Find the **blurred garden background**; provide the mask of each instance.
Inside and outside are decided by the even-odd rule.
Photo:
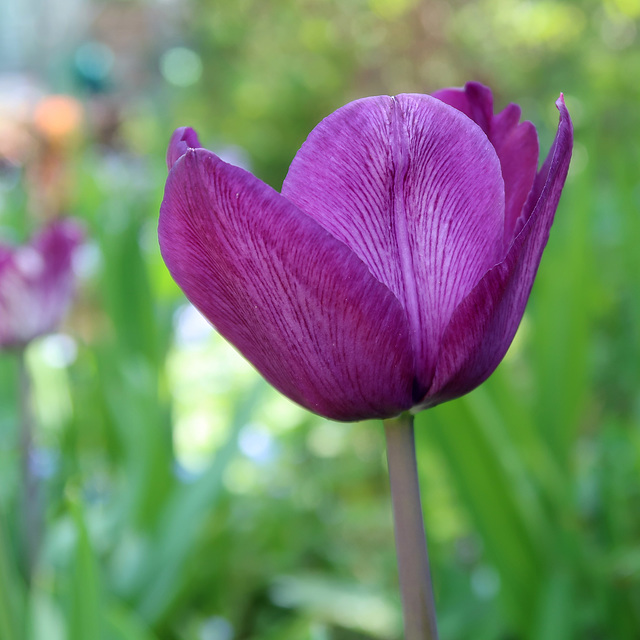
[[[474,79],[492,87],[498,108],[513,100],[538,127],[544,158],[557,126],[556,98],[562,90],[575,123],[575,157],[525,318],[506,359],[488,382],[466,397],[421,414],[417,422],[419,468],[442,640],[634,640],[640,634],[640,0],[111,0],[0,0],[0,239],[18,243],[50,219],[67,214],[83,221],[87,239],[74,261],[78,282],[75,303],[59,332],[33,341],[26,351],[36,429],[27,462],[34,489],[25,492],[18,357],[11,351],[0,353],[0,640],[400,640],[401,618],[382,428],[379,423],[337,424],[311,415],[274,392],[190,307],[161,262],[155,233],[166,172],[164,153],[175,126],[194,125],[203,144],[279,189],[292,157],[316,122],[351,99],[368,95],[434,91]]]

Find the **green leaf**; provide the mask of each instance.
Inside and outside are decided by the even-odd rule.
[[[149,553],[148,585],[140,603],[139,609],[144,619],[154,622],[158,621],[181,589],[188,574],[188,558],[197,552],[196,542],[202,525],[216,507],[224,492],[223,476],[230,462],[236,456],[239,432],[247,423],[260,400],[265,386],[264,381],[259,380],[249,395],[239,397],[227,440],[216,454],[209,468],[193,483],[177,487],[164,509],[157,537]]]
[[[156,640],[156,636],[148,629],[144,625],[132,612],[121,606],[112,605],[108,610],[106,614],[105,633],[105,640]]]
[[[102,586],[100,580],[98,563],[89,538],[82,506],[79,500],[71,499],[69,506],[76,528],[77,536],[70,578],[69,625],[69,640],[99,640],[102,636]]]
[[[537,526],[532,530],[531,521],[524,502],[501,454],[510,448],[506,433],[502,430],[492,432],[490,416],[482,413],[482,400],[472,400],[468,397],[420,413],[415,420],[419,446],[423,437],[429,438],[439,449],[449,467],[451,477],[456,489],[482,537],[489,559],[498,570],[503,586],[500,593],[512,620],[530,620],[532,614],[529,603],[535,599],[540,575],[541,548],[535,534]]]
[[[399,603],[389,600],[380,594],[358,584],[341,581],[334,578],[317,575],[297,575],[295,576],[282,576],[276,579],[271,588],[271,599],[281,607],[301,609],[316,621],[366,633],[373,638],[385,639],[398,637],[402,627]]]
[[[545,581],[545,587],[542,591],[540,605],[535,617],[535,626],[533,636],[534,640],[564,640],[574,637],[575,605],[574,589],[571,576],[565,572],[557,572]]]
[[[21,640],[24,636],[24,628],[25,598],[24,587],[12,559],[15,555],[11,550],[4,532],[5,515],[0,512],[0,639],[5,640]]]

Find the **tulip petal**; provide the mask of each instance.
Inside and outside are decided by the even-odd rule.
[[[518,124],[521,112],[519,106],[511,104],[494,117],[492,131],[490,138],[500,159],[505,185],[505,224],[504,247],[507,251],[523,224],[522,211],[528,195],[532,188],[536,176],[539,152],[538,136],[534,126],[529,120]]]
[[[522,317],[549,233],[567,174],[572,151],[573,135],[571,120],[562,96],[556,103],[560,112],[560,122],[554,142],[547,158],[536,178],[532,192],[525,206],[525,211],[531,211],[520,233],[514,241],[504,261],[492,268],[456,310],[444,335],[433,384],[423,402],[414,409],[425,408],[461,396],[479,385],[492,373],[504,356],[513,339]]]
[[[191,301],[231,343],[235,345],[272,385],[300,404],[319,414],[338,420],[354,420],[395,415],[412,405],[413,356],[406,315],[393,294],[370,274],[365,264],[349,249],[274,190],[244,170],[225,163],[208,150],[191,148],[174,164],[168,179],[160,214],[159,235],[162,255],[173,277]]]
[[[464,88],[450,88],[437,91],[431,95],[436,98],[457,109],[470,118],[479,125],[488,137],[490,136],[493,118],[493,96],[491,90],[487,87],[477,82],[467,82]]]
[[[504,248],[506,252],[523,223],[521,213],[536,176],[539,152],[537,132],[533,124],[527,121],[520,123],[521,110],[518,105],[511,103],[499,114],[493,115],[493,97],[490,89],[476,82],[468,82],[463,89],[446,89],[435,92],[433,96],[464,113],[481,127],[493,145],[500,160],[505,186],[505,215]]]
[[[479,127],[460,112],[431,97],[411,94],[394,98],[383,96],[358,100],[331,114],[313,130],[293,161],[281,193],[352,249],[368,266],[375,277],[391,289],[407,312],[416,356],[417,397],[421,397],[431,383],[440,338],[456,307],[487,271],[503,257],[504,189],[499,162],[492,145]]]

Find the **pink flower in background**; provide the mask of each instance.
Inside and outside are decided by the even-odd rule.
[[[216,155],[200,147],[195,131],[185,127],[174,132],[167,154],[169,172],[159,223],[160,248],[171,274],[193,304],[247,357],[269,382],[293,400],[319,414],[338,420],[391,417],[409,409],[416,411],[465,394],[487,379],[505,355],[522,318],[568,171],[573,138],[571,121],[562,96],[557,102],[561,120],[551,152],[538,172],[538,136],[531,122],[520,123],[520,108],[513,103],[494,116],[491,90],[471,82],[463,89],[442,90],[433,96],[412,94],[366,98],[350,103],[327,117],[313,130],[294,159],[280,194],[243,169],[222,162]]]
[[[84,236],[79,226],[71,220],[60,220],[52,223],[35,235],[29,243],[19,246],[0,245],[0,347],[4,348],[24,345],[36,337],[54,331],[63,318],[70,304],[74,289],[74,275],[72,267],[72,255]]]

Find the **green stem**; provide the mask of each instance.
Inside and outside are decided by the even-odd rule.
[[[40,528],[40,520],[38,506],[39,496],[37,480],[33,473],[32,464],[34,421],[31,392],[31,381],[26,360],[25,349],[21,349],[18,354],[20,409],[20,442],[22,473],[22,508],[23,538],[25,546],[25,572],[28,585],[32,578],[38,551]]]
[[[404,620],[405,640],[437,640],[436,614],[432,588],[420,496],[415,448],[413,416],[406,412],[397,418],[384,421],[395,530],[398,565]]]

